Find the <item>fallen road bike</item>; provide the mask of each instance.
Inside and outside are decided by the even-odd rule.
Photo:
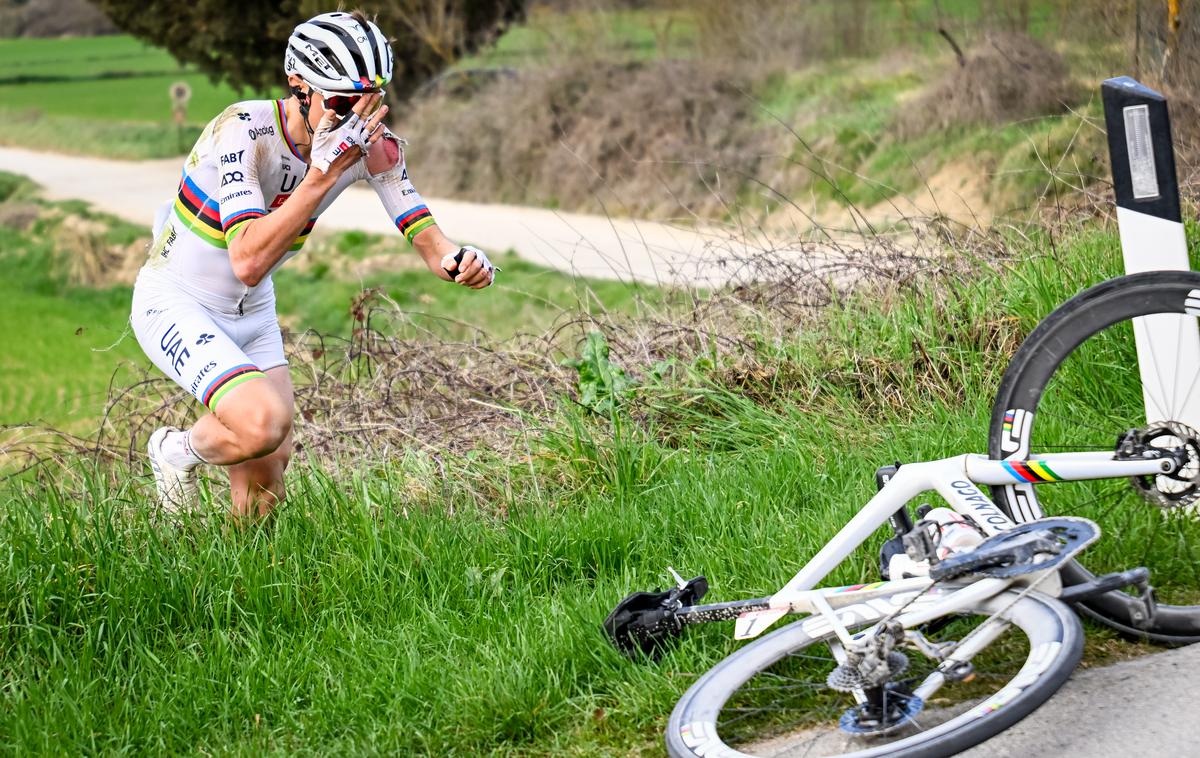
[[[735,620],[735,638],[751,641],[704,673],[680,699],[669,719],[665,742],[671,756],[949,756],[992,737],[1032,712],[1065,682],[1082,657],[1083,627],[1072,606],[1125,633],[1177,645],[1200,639],[1200,581],[1192,546],[1200,534],[1193,508],[1200,493],[1200,437],[1188,417],[1193,390],[1200,395],[1200,367],[1170,363],[1168,371],[1139,371],[1135,345],[1149,329],[1183,344],[1193,338],[1200,307],[1200,273],[1154,272],[1105,281],[1061,305],[1028,336],[1009,365],[996,400],[987,454],[883,467],[876,472],[878,492],[792,579],[770,597],[703,605],[706,578],[681,579],[668,591],[635,593],[623,599],[603,624],[614,645],[632,657],[656,656],[688,625]],[[887,524],[893,533],[881,550],[882,581],[842,587],[817,587],[837,566]],[[909,509],[912,502],[928,491],[941,496],[947,506]],[[1144,559],[1132,568],[1112,564],[1132,551]],[[766,633],[789,614],[804,618]],[[1125,550],[1103,550],[1121,541]]]

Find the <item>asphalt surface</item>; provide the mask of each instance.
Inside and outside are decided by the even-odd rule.
[[[1200,673],[1200,645],[1192,645],[1101,668],[1079,670],[1048,702],[1010,729],[982,745],[960,755],[969,758],[1200,758],[1200,708],[1197,704],[1197,677]]]

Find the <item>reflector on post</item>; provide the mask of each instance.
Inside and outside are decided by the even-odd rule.
[[[1126,274],[1154,270],[1189,270],[1186,241],[1181,215],[1172,139],[1166,98],[1128,76],[1103,81],[1102,92],[1121,244]],[[1200,399],[1188,400],[1188,408],[1165,408],[1163,398],[1189,398],[1200,393],[1172,391],[1179,381],[1191,383],[1200,373],[1200,330],[1194,317],[1167,314],[1135,318],[1134,328],[1147,422],[1172,419],[1200,429]]]
[[[1124,107],[1124,119],[1126,134],[1126,141],[1131,177],[1132,192],[1135,200],[1141,200],[1157,197],[1159,193],[1157,174],[1154,163],[1154,151],[1151,139],[1149,119],[1149,108],[1145,105],[1137,105]]]

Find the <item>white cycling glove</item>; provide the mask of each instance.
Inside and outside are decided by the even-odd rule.
[[[368,138],[370,133],[367,128],[368,121],[355,113],[351,113],[339,123],[333,113],[329,112],[321,121],[313,135],[311,154],[311,166],[327,174],[331,164],[341,155],[349,150],[356,149],[365,154],[368,148]]]
[[[456,253],[444,256],[440,264],[453,279],[462,271],[465,254],[469,252],[473,254],[475,260],[479,261],[482,267],[489,275],[489,285],[494,282],[496,271],[500,270],[491,263],[483,251],[473,246],[467,245],[461,247]],[[448,266],[452,262],[458,263],[456,268],[451,270]]]

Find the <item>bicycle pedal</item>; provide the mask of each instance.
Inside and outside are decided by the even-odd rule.
[[[943,674],[947,680],[957,682],[970,682],[976,677],[976,671],[974,667],[970,662],[965,661],[953,664],[943,671]]]
[[[698,576],[666,591],[636,592],[625,597],[610,613],[603,623],[603,628],[609,640],[622,654],[634,659],[640,654],[655,660],[661,656],[667,642],[681,634],[682,626],[676,614],[682,608],[694,605],[707,593],[708,583],[705,577]]]

